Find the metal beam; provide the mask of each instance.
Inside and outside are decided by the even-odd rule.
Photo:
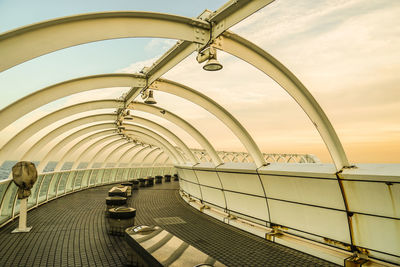
[[[134,149],[139,147],[141,145],[137,144],[136,145],[132,147],[123,153],[122,154],[120,157],[117,162],[119,162],[119,167],[121,167],[121,165],[122,165],[124,161],[123,160],[125,156],[126,158],[133,149],[134,151]]]
[[[159,79],[150,85],[150,89],[157,90],[176,95],[190,101],[195,104],[200,106],[211,113],[215,116],[232,131],[244,146],[251,156],[252,156],[257,167],[261,167],[266,163],[260,150],[256,143],[244,127],[236,118],[220,105],[212,99],[205,95],[191,88],[169,80],[163,79]]]
[[[241,59],[251,64],[272,78],[286,90],[289,94],[301,107],[312,121],[326,145],[337,170],[340,170],[344,167],[350,165],[342,145],[330,121],[321,107],[312,95],[296,76],[281,63],[261,48],[247,40],[233,33],[229,32],[222,36],[216,47]]]
[[[83,77],[66,81],[46,87],[22,98],[9,105],[1,110],[0,111],[0,131],[21,117],[38,108],[53,101],[78,93],[97,89],[113,87],[120,87],[143,86],[147,83],[142,74],[117,74],[113,73],[111,74],[106,74]]]
[[[143,154],[146,150],[148,150],[152,148],[151,146],[146,146],[142,148],[135,153],[131,159],[128,164],[130,164],[127,166],[132,166],[132,163],[133,165],[136,159],[137,159],[139,155]]]
[[[212,159],[213,163],[217,165],[221,164],[222,162],[217,153],[211,144],[199,131],[186,121],[180,117],[173,113],[167,110],[157,107],[153,105],[147,105],[142,103],[136,102],[132,102],[128,108],[135,110],[150,113],[165,119],[177,125],[184,130],[191,136],[205,149]]]
[[[33,123],[29,125],[22,130],[5,144],[2,146],[0,153],[0,162],[3,162],[5,160],[10,160],[19,159],[21,155],[25,154],[28,148],[24,143],[28,143],[30,137],[41,130],[45,128],[53,123],[75,114],[87,111],[98,109],[116,108],[123,107],[123,102],[115,100],[96,100],[65,107],[61,109],[55,111],[39,119]]]
[[[61,152],[59,151],[64,151],[64,152],[59,162],[63,161],[63,159],[68,158],[68,156],[74,153],[78,149],[84,145],[89,141],[101,136],[114,133],[115,131],[114,124],[108,123],[103,123],[101,124],[89,126],[75,132],[61,140],[52,148],[49,151],[43,158],[40,162],[37,168],[39,172],[43,172],[44,169],[50,161],[54,160],[56,153]],[[89,133],[94,133],[89,135],[75,143],[72,147],[65,151],[65,147],[70,143],[74,142],[78,139],[83,135],[87,134]]]
[[[173,155],[177,162],[178,163],[183,164],[181,163],[186,163],[184,158],[182,156],[170,142],[155,132],[146,128],[136,125],[130,125],[129,127],[125,129],[126,132],[130,132],[134,135],[137,133],[141,133],[157,141],[155,144],[157,145],[155,146],[161,147],[157,144],[161,144],[169,150]]]
[[[47,154],[55,145],[51,146],[50,143],[64,133],[69,131],[77,127],[87,124],[104,121],[111,121],[115,122],[116,118],[116,114],[103,113],[99,114],[93,115],[74,120],[62,125],[62,126],[56,128],[44,136],[31,146],[27,152],[20,158],[23,160],[35,161],[39,161],[43,158],[42,154],[43,155]],[[104,129],[104,124],[101,124],[99,128]],[[111,127],[114,125],[110,123],[107,127]],[[70,137],[71,135],[67,136]]]
[[[145,162],[150,156],[156,152],[158,152],[156,151],[161,149],[157,147],[157,148],[154,149],[147,154],[142,160],[142,166],[143,166]]]
[[[165,152],[169,154],[170,157],[174,159],[175,160],[173,160],[175,164],[179,164],[181,162],[169,148],[162,142],[161,142],[155,138],[145,133],[137,131],[132,131],[135,137],[136,136],[137,136],[144,140],[146,142],[152,143],[156,145],[155,146],[162,148]],[[126,130],[129,131],[131,130]]]
[[[78,15],[54,19],[34,24],[4,33],[0,35],[0,72],[31,59],[46,54],[65,48],[81,44],[110,39],[136,37],[153,37],[183,40],[203,44],[207,42],[209,24],[201,20],[166,14],[148,12],[126,11],[112,11]]]
[[[134,147],[136,147],[136,145],[129,142],[128,142],[120,145],[113,149],[105,158],[104,162],[103,163],[103,167],[104,165],[104,164],[109,162],[112,157],[119,153],[122,155],[131,148]],[[125,151],[123,150],[126,149]],[[118,161],[117,162],[118,164]]]
[[[191,160],[193,164],[198,163],[197,159],[194,156],[192,152],[189,148],[182,140],[169,130],[159,124],[144,118],[136,116],[131,116],[133,124],[125,120],[124,125],[128,127],[131,125],[138,124],[149,127],[149,128],[153,129],[162,134],[173,141],[179,148],[183,150],[184,154]]]

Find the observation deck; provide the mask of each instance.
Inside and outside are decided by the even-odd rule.
[[[2,241],[0,245],[0,266],[123,266],[127,263],[125,242],[124,237],[108,235],[104,216],[105,206],[105,199],[108,191],[112,186],[108,185],[77,192],[55,200],[29,212],[29,225],[36,225],[29,234],[10,235],[10,233],[16,226],[16,221],[0,229],[0,237]],[[185,241],[228,266],[338,266],[328,262],[252,235],[214,219],[195,210],[182,200],[179,194],[179,182],[173,181],[169,183],[157,184],[152,187],[141,188],[133,193],[128,205],[137,209],[137,215],[134,222],[138,225],[158,225]]]
[[[141,11],[105,11],[70,15],[33,23],[0,34],[0,74],[11,77],[29,61],[38,71],[42,68],[31,60],[70,48],[115,39],[151,38],[176,40],[172,47],[156,60],[139,70],[108,70],[100,75],[98,69],[58,80],[45,73],[44,79],[27,71],[17,80],[36,88],[12,101],[0,110],[0,161],[2,174],[0,184],[0,266],[109,266],[122,265],[126,259],[123,253],[121,238],[106,234],[103,214],[105,193],[112,184],[156,175],[177,174],[180,181],[139,190],[129,202],[137,211],[137,224],[157,224],[228,266],[344,266],[400,266],[400,164],[361,164],[350,161],[336,130],[319,102],[294,73],[262,47],[232,31],[233,27],[260,10],[268,7],[274,0],[231,0],[214,11],[205,10],[196,17]],[[313,154],[273,153],[260,145],[243,122],[247,118],[243,108],[230,111],[241,100],[253,93],[247,84],[241,84],[240,95],[217,97],[214,91],[193,88],[164,76],[184,61],[193,61],[200,71],[218,71],[224,67],[218,58],[220,54],[250,66],[265,76],[294,103],[320,138],[332,163],[323,163]],[[35,162],[38,178],[27,201],[29,224],[34,227],[30,233],[11,234],[20,213],[21,202],[17,197],[17,186],[12,182],[11,166],[20,161]],[[227,132],[243,151],[238,152],[221,150]],[[208,123],[213,120],[222,129],[219,140],[212,139]],[[193,112],[206,112],[209,119],[194,123],[186,113]],[[258,103],[258,98],[253,96],[260,109],[255,117],[257,126],[262,123],[264,109],[270,102]],[[259,90],[270,89],[264,80]],[[218,72],[214,73],[209,82],[218,80]],[[268,136],[270,130],[266,128],[259,136]],[[192,77],[184,67],[182,76]],[[5,89],[13,93],[14,83]],[[191,108],[181,111],[187,103]]]

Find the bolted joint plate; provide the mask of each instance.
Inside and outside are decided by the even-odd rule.
[[[203,28],[194,27],[194,40],[192,40],[196,43],[203,45],[207,44],[210,38],[209,32],[210,31]]]
[[[133,83],[132,86],[133,87],[137,87],[141,88],[146,87],[147,81],[147,79],[145,78],[136,78]]]

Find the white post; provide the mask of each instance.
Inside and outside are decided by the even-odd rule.
[[[28,232],[33,228],[31,227],[27,227],[27,202],[28,198],[25,198],[20,200],[20,206],[19,223],[18,228],[17,228],[11,232],[13,233]]]

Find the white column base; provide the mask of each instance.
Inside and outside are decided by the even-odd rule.
[[[33,228],[31,227],[27,227],[22,229],[17,228],[12,231],[11,233],[24,233],[31,232],[29,231]]]

